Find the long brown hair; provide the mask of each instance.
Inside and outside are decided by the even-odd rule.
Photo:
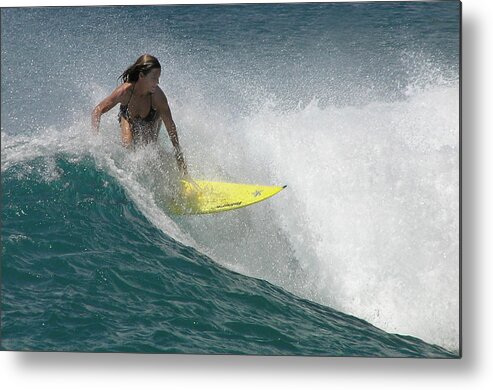
[[[137,59],[134,64],[129,67],[120,75],[118,79],[122,79],[122,83],[129,82],[136,82],[138,79],[141,72],[145,75],[149,73],[151,70],[156,68],[161,69],[161,66],[157,58],[153,56],[148,54],[144,54]]]

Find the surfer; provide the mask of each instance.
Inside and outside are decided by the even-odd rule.
[[[175,156],[180,171],[184,176],[188,176],[187,168],[179,142],[177,132],[165,94],[158,85],[161,72],[161,66],[157,58],[148,54],[144,54],[138,58],[134,64],[127,68],[119,78],[123,82],[113,92],[96,106],[92,112],[92,127],[94,132],[98,133],[101,116],[120,102],[118,118],[120,124],[122,144],[128,148],[157,142],[161,121],[163,121],[175,151]]]

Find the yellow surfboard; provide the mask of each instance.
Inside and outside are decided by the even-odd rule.
[[[268,186],[245,184],[218,182],[214,182],[199,180],[181,180],[181,196],[179,200],[174,202],[172,206],[172,212],[181,215],[204,214],[223,212],[245,207],[260,202],[269,198],[276,194],[287,186]]]

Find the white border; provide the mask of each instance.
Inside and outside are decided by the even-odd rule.
[[[493,129],[491,118],[493,100],[492,59],[493,24],[491,0],[463,0],[463,64],[462,169],[463,286],[463,360],[369,359],[341,358],[277,358],[222,356],[155,355],[28,353],[0,352],[0,382],[3,389],[25,388],[30,389],[146,389],[155,388],[188,389],[254,389],[258,388],[307,389],[331,388],[372,389],[486,389],[493,383],[491,356],[493,352],[492,289],[493,254],[491,248],[493,229],[492,199]],[[113,5],[180,3],[246,3],[251,1],[113,1],[22,1],[2,0],[2,6],[32,6]]]

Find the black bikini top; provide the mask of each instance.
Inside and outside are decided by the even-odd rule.
[[[130,114],[128,107],[134,92],[135,86],[134,86],[131,93],[130,97],[126,105],[121,104],[120,108],[120,112],[126,119],[130,121],[132,117],[133,119],[145,122],[152,122],[155,120],[156,112],[157,112],[152,105],[152,95],[150,95],[150,108],[149,112],[146,117],[142,118],[138,116],[134,117],[133,118]]]

